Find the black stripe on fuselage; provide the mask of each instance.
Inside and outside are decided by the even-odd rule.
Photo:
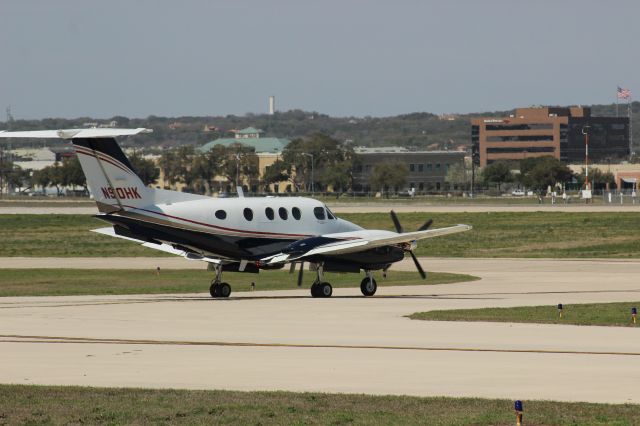
[[[95,215],[96,218],[128,229],[132,235],[139,235],[141,240],[158,240],[173,243],[190,249],[197,253],[202,253],[211,257],[219,257],[235,259],[256,260],[275,254],[280,253],[282,249],[297,240],[265,237],[251,237],[220,234],[214,234],[160,224],[117,215],[106,214],[108,215]]]

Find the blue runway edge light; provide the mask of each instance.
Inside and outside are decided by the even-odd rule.
[[[516,400],[514,405],[515,407],[515,411],[522,412],[523,410],[523,404],[521,400]]]

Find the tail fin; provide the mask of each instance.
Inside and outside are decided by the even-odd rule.
[[[142,181],[135,172],[131,164],[116,142],[114,138],[73,138],[72,142],[84,173],[90,190],[97,204],[99,211],[106,213],[124,209],[128,207],[141,207],[150,205],[154,203],[153,190],[146,187]]]

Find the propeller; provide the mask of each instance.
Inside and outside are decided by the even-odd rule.
[[[297,286],[300,287],[302,286],[303,275],[304,267],[304,262],[299,262],[300,264],[300,268],[298,274],[297,282]],[[290,267],[289,272],[291,275],[295,271],[296,265],[297,262],[291,262],[291,266]]]
[[[426,274],[412,250],[406,250],[409,252],[412,259],[422,279],[426,279]],[[394,224],[395,228],[398,233],[404,233],[403,228],[395,212],[391,209],[390,214],[391,218]],[[432,224],[434,220],[430,219],[424,223],[417,231],[423,231],[428,229]]]

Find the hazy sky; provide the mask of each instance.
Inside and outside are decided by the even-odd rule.
[[[419,111],[436,113],[486,111],[538,104],[582,104],[614,102],[617,84],[640,94],[640,27],[638,23],[640,1],[558,0],[379,1],[333,0],[250,1],[70,0],[0,0],[0,121],[5,121],[4,108],[10,104],[15,118],[29,118],[125,115],[129,117],[266,113],[268,96],[274,94],[277,110],[303,109],[341,116],[382,116]]]

